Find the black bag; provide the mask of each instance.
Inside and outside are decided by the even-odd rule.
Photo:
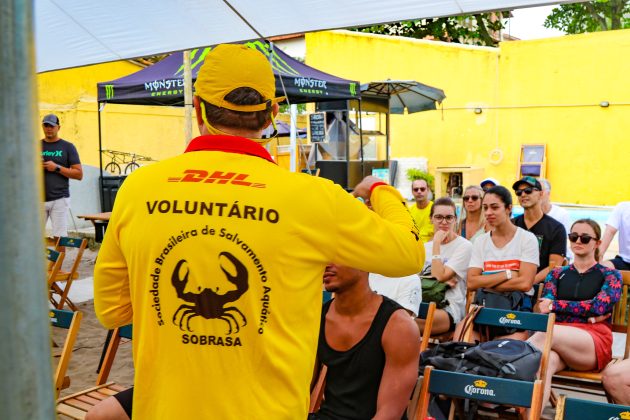
[[[426,350],[421,354],[420,365],[423,369],[427,365],[432,365],[437,369],[470,374],[519,380],[534,381],[539,368],[542,353],[528,342],[518,340],[506,339],[486,342],[476,345],[470,343],[456,342],[442,343],[431,349]]]
[[[464,353],[463,358],[464,362],[458,367],[457,372],[475,374],[509,379],[529,381],[531,382],[535,380],[540,364],[542,353],[528,342],[519,340],[508,339],[485,342],[471,348]]]
[[[499,292],[489,289],[481,288],[476,291],[475,298],[473,303],[484,307],[504,310],[519,311],[522,309],[525,297],[524,293],[519,291],[507,292]],[[494,326],[485,326],[484,328],[486,331],[489,339],[499,336],[502,336],[512,334],[519,330],[515,328],[511,328]]]
[[[435,302],[438,309],[441,309],[449,305],[448,301],[445,297],[446,291],[450,288],[447,284],[439,281],[433,277],[429,277],[421,276],[422,298],[422,302]]]

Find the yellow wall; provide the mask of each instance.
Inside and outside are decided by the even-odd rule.
[[[431,172],[437,167],[466,165],[485,168],[485,174],[510,185],[516,178],[521,144],[547,144],[547,175],[553,187],[552,200],[560,202],[611,205],[630,198],[630,165],[626,163],[630,141],[630,29],[532,41],[504,42],[499,49],[474,47],[340,31],[306,34],[307,64],[335,75],[365,82],[388,79],[410,79],[443,89],[447,97],[441,110],[392,117],[391,140],[392,157],[426,156]],[[491,164],[490,152],[499,147],[504,159],[498,164]],[[607,109],[597,105],[602,101],[611,102]],[[474,107],[482,108],[482,114],[474,114]]]

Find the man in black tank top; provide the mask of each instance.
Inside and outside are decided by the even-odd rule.
[[[327,266],[324,275],[324,286],[327,291],[335,293],[335,298],[323,306],[318,349],[318,367],[322,364],[327,366],[324,400],[319,410],[309,418],[313,419],[370,419],[374,417],[389,419],[398,419],[402,418],[409,401],[418,373],[419,345],[420,338],[418,328],[404,308],[393,301],[372,291],[369,286],[367,272],[331,264]]]

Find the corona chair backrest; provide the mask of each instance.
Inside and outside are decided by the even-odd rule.
[[[490,377],[445,371],[435,369],[431,366],[427,366],[424,371],[424,378],[420,392],[418,407],[414,419],[425,419],[428,414],[428,407],[431,395],[443,395],[455,398],[467,399],[495,404],[530,408],[530,419],[538,419],[540,415],[543,389],[541,380],[536,380],[532,382]],[[453,406],[449,418],[453,418],[454,412]]]
[[[557,406],[555,420],[585,419],[594,420],[630,420],[630,406],[626,406],[572,398],[568,398],[564,395],[561,395]]]

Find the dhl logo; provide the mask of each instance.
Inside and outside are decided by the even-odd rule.
[[[484,381],[480,379],[475,381],[474,382],[474,386],[481,388],[485,388],[487,386],[487,382]]]
[[[256,188],[266,188],[266,184],[246,181],[250,174],[245,174],[233,172],[227,172],[215,171],[211,173],[204,170],[188,169],[183,171],[185,176],[179,177],[169,177],[167,182],[178,182],[201,183],[228,184]]]
[[[510,319],[511,320],[516,319],[516,315],[512,313],[508,313],[506,316],[506,318]]]

